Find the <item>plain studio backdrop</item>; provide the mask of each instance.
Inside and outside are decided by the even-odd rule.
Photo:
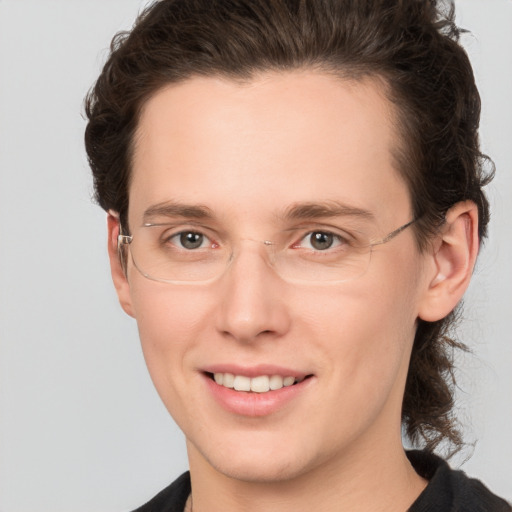
[[[92,202],[92,184],[83,146],[82,99],[99,72],[114,32],[129,28],[144,3],[139,0],[0,0],[0,435],[0,512],[93,512],[130,510],[145,501],[187,468],[183,436],[171,420],[153,389],[141,354],[135,322],[120,311],[110,278],[106,250],[106,214]],[[472,31],[462,38],[472,60],[483,101],[481,134],[483,150],[494,158],[497,168],[496,179],[487,189],[493,208],[490,237],[482,253],[466,302],[465,321],[459,335],[475,352],[460,359],[459,415],[465,424],[468,444],[479,440],[452,461],[508,499],[512,499],[512,306],[512,151],[512,0],[459,0],[458,24]]]

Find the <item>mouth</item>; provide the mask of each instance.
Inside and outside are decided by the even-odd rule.
[[[207,372],[206,375],[218,385],[230,389],[241,392],[250,393],[257,393],[261,394],[279,390],[285,387],[290,387],[299,384],[313,375],[308,375],[299,377],[286,375],[259,375],[254,377],[250,377],[243,375],[237,375],[230,373],[211,373]]]

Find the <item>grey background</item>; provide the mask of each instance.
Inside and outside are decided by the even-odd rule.
[[[85,123],[80,114],[82,99],[104,60],[110,39],[116,31],[130,26],[143,1],[137,0],[0,0],[0,512],[68,512],[119,511],[132,509],[166,485],[187,467],[183,439],[161,404],[146,373],[134,322],[120,311],[110,280],[106,251],[105,214],[91,202],[92,188],[82,143]],[[497,492],[512,500],[512,344],[511,325],[512,311],[511,232],[512,200],[512,2],[508,0],[460,0],[458,22],[473,31],[463,39],[473,61],[483,100],[482,145],[498,166],[497,178],[487,190],[494,207],[489,240],[484,249],[466,303],[466,320],[460,336],[473,348],[475,355],[461,358],[459,408],[469,442],[478,441],[453,460],[462,467]]]

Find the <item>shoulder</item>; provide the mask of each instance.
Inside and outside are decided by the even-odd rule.
[[[188,497],[191,491],[190,474],[186,472],[144,505],[132,512],[183,512]]]
[[[425,512],[435,510],[439,512],[511,512],[512,508],[507,502],[494,494],[480,481],[468,477],[463,471],[451,469],[444,460],[430,453],[419,451],[410,451],[407,456],[416,470],[421,476],[430,482],[409,510],[409,512]]]

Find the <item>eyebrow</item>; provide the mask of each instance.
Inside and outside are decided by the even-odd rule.
[[[276,216],[280,219],[289,220],[311,220],[323,218],[331,218],[343,216],[348,217],[357,217],[367,220],[374,220],[375,216],[371,211],[350,205],[337,201],[326,201],[324,202],[303,202],[294,204],[287,208]],[[174,218],[176,217],[198,219],[214,219],[211,209],[204,205],[193,205],[176,202],[171,200],[148,207],[144,212],[143,217],[143,224],[149,223],[156,217],[165,217]]]
[[[367,220],[374,220],[375,216],[371,211],[350,205],[337,201],[327,201],[323,202],[308,202],[295,204],[284,210],[280,217],[291,220],[311,220],[323,218],[330,218],[343,216],[352,217],[358,217]]]
[[[209,219],[213,218],[213,214],[209,208],[203,205],[193,205],[185,204],[173,201],[168,201],[156,204],[149,207],[143,212],[143,223],[145,224],[150,222],[154,217],[177,217],[197,219]]]

